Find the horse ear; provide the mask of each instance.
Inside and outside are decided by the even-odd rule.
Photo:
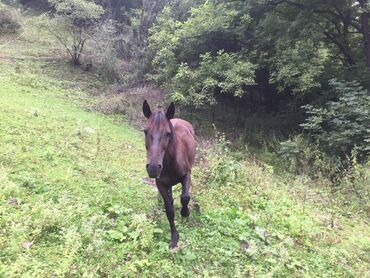
[[[171,102],[171,103],[167,110],[166,115],[167,119],[169,119],[169,120],[173,118],[175,113],[175,106],[173,102]]]
[[[149,105],[147,101],[148,100],[144,100],[143,105],[143,113],[145,117],[149,119],[152,113]]]

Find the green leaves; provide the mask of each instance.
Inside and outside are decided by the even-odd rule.
[[[206,36],[210,34],[225,31],[227,32],[232,25],[234,20],[238,13],[234,8],[229,5],[225,3],[216,3],[212,1],[206,1],[204,4],[198,7],[191,10],[191,15],[188,20],[183,23],[182,34],[185,39],[193,40],[197,36]]]
[[[57,15],[62,17],[67,18],[73,22],[73,24],[79,27],[87,27],[93,24],[103,15],[104,11],[103,6],[98,5],[91,1],[85,0],[48,0],[55,10]]]
[[[122,232],[114,230],[110,230],[106,233],[108,234],[110,239],[115,240],[121,242],[123,242],[126,238],[126,237]]]
[[[189,250],[185,250],[181,256],[181,259],[187,261],[193,261],[197,259],[195,258],[197,258],[195,254]]]
[[[254,72],[256,67],[246,58],[238,54],[228,53],[221,47],[210,52],[210,43],[214,42],[221,45],[230,43],[238,37],[232,30],[239,21],[246,25],[250,19],[247,13],[239,11],[232,5],[228,3],[216,3],[212,1],[207,1],[202,5],[192,9],[189,18],[183,22],[177,21],[171,17],[172,13],[169,7],[165,8],[156,25],[151,29],[150,48],[155,53],[152,61],[155,71],[149,76],[154,80],[165,85],[169,90],[173,100],[183,104],[198,107],[215,104],[215,93],[219,92],[241,97],[245,92],[245,86],[254,84]]]
[[[303,107],[308,115],[306,122],[301,125],[309,134],[312,138],[316,140],[326,149],[333,152],[338,155],[350,155],[353,150],[356,149],[361,160],[365,160],[369,155],[368,143],[370,136],[370,96],[369,91],[365,89],[356,82],[349,82],[341,81],[333,79],[329,82],[336,96],[334,101],[330,101],[321,107],[307,105]]]
[[[171,83],[175,97],[174,100],[179,100],[178,95],[182,96],[181,100],[185,104],[197,107],[204,105],[213,105],[215,102],[215,93],[218,91],[222,93],[232,94],[240,98],[245,92],[245,86],[254,84],[254,65],[247,61],[243,61],[236,55],[219,51],[214,58],[209,52],[200,56],[201,60],[197,68],[191,68],[186,64],[181,64]]]
[[[293,88],[293,91],[297,93],[307,92],[315,88],[321,87],[320,80],[320,76],[322,75],[329,57],[327,49],[321,46],[319,47],[315,46],[311,40],[302,40],[297,42],[292,46],[281,38],[277,43],[277,55],[272,59],[275,64],[272,65],[273,69],[270,80],[273,83],[277,83],[281,91],[288,87]],[[285,39],[290,40],[290,38],[286,38]]]

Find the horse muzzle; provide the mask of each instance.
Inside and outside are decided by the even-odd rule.
[[[158,164],[157,165],[155,164],[147,164],[146,167],[147,172],[150,178],[159,178],[162,171],[162,165]]]

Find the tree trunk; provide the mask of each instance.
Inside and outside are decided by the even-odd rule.
[[[363,37],[364,46],[366,62],[367,67],[370,68],[370,34],[369,21],[370,15],[369,17],[369,12],[364,12],[361,16],[361,21]]]
[[[370,68],[370,28],[369,26],[370,12],[367,7],[367,1],[369,0],[359,0],[360,6],[362,9],[362,13],[360,17],[361,29],[363,37],[364,48],[366,63],[367,67]]]

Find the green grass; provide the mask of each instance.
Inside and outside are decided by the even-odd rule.
[[[76,236],[77,232],[90,233],[96,240],[105,242],[105,233],[113,229],[117,223],[109,214],[107,210],[117,205],[123,210],[136,210],[129,213],[130,217],[135,217],[150,210],[151,203],[145,200],[156,199],[152,189],[142,184],[144,157],[141,137],[136,131],[126,125],[118,126],[108,119],[94,113],[88,113],[69,105],[45,91],[17,85],[9,78],[1,77],[2,86],[0,94],[1,114],[1,152],[1,176],[5,184],[1,191],[2,212],[1,223],[1,261],[13,267],[6,271],[14,274],[27,273],[28,269],[34,271],[41,267],[45,273],[54,273],[52,269],[60,269],[69,255],[65,257],[69,251],[63,247],[69,239],[68,235]],[[27,241],[35,243],[27,253],[22,247],[22,243]],[[111,246],[103,244],[100,251],[110,253]],[[74,242],[77,247],[80,243]]]
[[[320,189],[310,180],[298,177],[276,175],[272,166],[250,159],[236,159],[223,139],[211,148],[198,150],[205,153],[195,167],[192,190],[191,214],[190,219],[182,221],[179,212],[179,186],[175,191],[176,222],[180,233],[180,246],[172,253],[168,248],[170,234],[166,217],[156,191],[142,181],[144,176],[145,152],[142,133],[129,126],[119,117],[104,116],[88,109],[99,100],[90,93],[103,92],[107,86],[98,76],[77,70],[62,62],[24,60],[15,62],[1,61],[0,74],[0,277],[247,277],[370,277],[370,235],[367,218],[363,214],[345,213],[343,208],[337,207],[326,189]],[[7,49],[6,53],[17,54],[17,49]],[[23,52],[24,40],[17,43]]]

